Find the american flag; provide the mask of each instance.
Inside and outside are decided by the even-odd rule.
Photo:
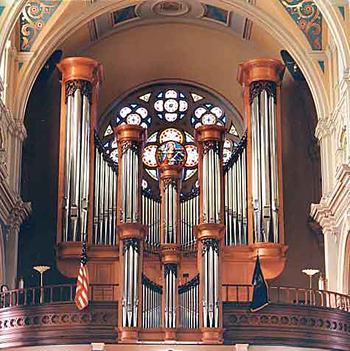
[[[75,302],[78,309],[81,310],[88,306],[89,302],[89,280],[87,264],[87,258],[86,241],[85,239],[83,243],[82,252],[81,263],[77,279],[77,285],[75,298]]]

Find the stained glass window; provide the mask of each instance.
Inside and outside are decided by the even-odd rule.
[[[193,117],[191,119],[191,124],[197,129],[200,125],[217,124],[225,127],[226,119],[223,109],[210,103],[206,103],[194,109]]]
[[[143,107],[136,103],[132,103],[127,106],[122,107],[119,111],[119,112],[115,118],[116,123],[117,125],[122,124],[139,125],[146,129],[151,125],[152,119],[149,115],[149,114],[148,110],[144,107]]]
[[[157,100],[154,103],[154,109],[158,112],[157,114],[160,119],[164,119],[168,122],[175,122],[178,118],[181,119],[185,117],[185,114],[188,109],[188,104],[185,94],[179,91],[172,89],[160,92],[157,96]]]
[[[162,131],[153,133],[147,140],[142,157],[142,160],[146,168],[147,173],[154,179],[158,179],[158,175],[157,172],[149,172],[153,169],[157,167],[157,156],[156,151],[159,145],[165,145],[166,143],[173,142],[178,143],[184,145],[186,152],[186,161],[184,166],[186,170],[184,179],[187,180],[197,172],[198,158],[199,158],[198,153],[197,146],[195,145],[193,136],[189,133],[175,128],[168,128]]]
[[[198,162],[198,157],[199,159],[197,148],[195,145],[186,145],[185,147],[187,154],[187,159],[185,165],[187,167],[192,167],[197,166]]]
[[[113,134],[113,130],[111,126],[109,124],[104,134],[104,136],[108,136]]]
[[[157,145],[149,145],[147,146],[146,146],[143,152],[142,159],[143,162],[146,166],[151,167],[155,167],[157,166],[156,155]]]
[[[161,133],[159,139],[160,143],[163,143],[167,141],[176,141],[180,143],[183,143],[183,138],[184,140],[182,133],[178,130],[174,128],[168,128]]]
[[[148,182],[148,187],[155,187],[153,180],[158,180],[158,175],[156,157],[156,148],[165,142],[172,141],[182,144],[186,151],[187,157],[185,165],[184,179],[194,183],[196,178],[199,157],[195,137],[195,129],[202,125],[209,124],[223,125],[227,131],[227,140],[223,148],[223,160],[225,165],[232,156],[235,148],[244,130],[242,119],[231,104],[223,98],[201,88],[185,83],[173,83],[163,82],[161,83],[154,83],[136,90],[127,96],[117,100],[116,104],[107,112],[106,117],[109,120],[104,123],[105,128],[99,132],[100,137],[103,142],[107,142],[106,149],[112,160],[117,163],[117,142],[114,138],[113,130],[119,125],[128,124],[138,125],[147,128],[149,136],[145,143],[142,158],[145,178]]]

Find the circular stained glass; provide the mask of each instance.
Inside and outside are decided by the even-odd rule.
[[[211,113],[213,113],[217,118],[221,118],[223,115],[223,111],[222,109],[218,107],[215,107],[211,109]]]
[[[207,113],[203,115],[201,119],[203,125],[212,125],[216,123],[217,119],[215,115],[210,113]]]
[[[159,112],[163,112],[164,108],[164,104],[163,100],[157,100],[154,104],[154,106],[155,110]]]
[[[198,107],[195,111],[194,113],[197,118],[201,118],[203,114],[207,111],[204,107]]]
[[[125,107],[121,109],[119,113],[122,118],[124,118],[132,111],[129,107]]]
[[[171,113],[176,112],[179,106],[178,102],[174,99],[168,99],[170,100],[166,100],[164,104],[164,107],[166,111]]]
[[[160,135],[159,139],[160,143],[163,143],[167,141],[175,141],[179,143],[183,143],[183,140],[184,138],[181,132],[178,130],[174,128],[167,128],[169,129],[165,129]]]
[[[157,161],[159,165],[171,165],[175,166],[184,165],[186,161],[186,151],[184,147],[179,143],[172,141],[168,141],[159,146],[156,153]]]
[[[168,90],[165,94],[165,98],[177,98],[177,92],[174,90]]]
[[[199,156],[198,155],[197,147],[194,145],[186,145],[185,147],[187,154],[187,159],[185,165],[187,167],[193,167],[197,165],[198,163]]]
[[[139,115],[135,113],[131,114],[129,114],[126,119],[127,123],[127,124],[134,125],[139,125],[141,123],[141,119],[140,115]]]
[[[149,145],[145,147],[142,157],[142,160],[145,165],[149,167],[156,167],[157,165],[156,157],[157,145]]]
[[[118,163],[118,149],[116,149],[112,151],[110,155],[110,158],[116,163]]]
[[[188,103],[184,100],[180,100],[179,103],[179,111],[181,112],[185,112],[188,108]]]
[[[176,114],[178,113],[165,113],[165,118],[168,122],[172,122],[176,120],[178,115]]]
[[[148,112],[146,108],[142,107],[141,107],[137,109],[136,110],[135,112],[139,114],[142,118],[146,118],[148,116]]]

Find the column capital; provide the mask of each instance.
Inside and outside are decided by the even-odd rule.
[[[86,80],[90,82],[94,85],[103,82],[103,68],[101,64],[96,60],[84,57],[70,57],[62,60],[56,65],[62,74],[62,83],[66,83],[67,81],[78,80]]]
[[[226,132],[224,127],[214,124],[210,124],[212,125],[202,125],[198,127],[195,131],[195,137],[197,142],[200,143],[211,142],[213,141],[222,142],[224,138]]]
[[[26,217],[28,217],[32,210],[31,203],[29,202],[23,202],[22,200],[18,200],[10,212],[9,216],[8,217],[7,225],[9,229],[18,227],[22,224]]]
[[[248,60],[241,64],[239,66],[237,74],[237,81],[242,85],[248,85],[255,81],[272,81],[278,84],[282,81],[285,69],[285,65],[281,61],[274,59],[251,59],[253,60]]]

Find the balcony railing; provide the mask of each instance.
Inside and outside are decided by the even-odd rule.
[[[301,288],[281,286],[282,287],[268,287],[269,295],[271,303],[299,305],[304,305],[320,307],[325,307],[339,309],[345,311],[350,312],[350,296],[345,295],[330,291]],[[240,302],[247,302],[251,301],[253,290],[252,285],[245,285],[223,284],[223,301]]]
[[[67,284],[65,285],[56,285],[40,287],[35,287],[23,289],[19,289],[0,293],[0,308],[4,308],[18,306],[33,306],[41,304],[59,303],[68,302],[74,302],[76,288],[76,284]],[[118,284],[90,284],[90,301],[117,301],[118,293]]]
[[[269,287],[271,304],[256,313],[249,312],[249,303],[253,293],[251,285],[222,285],[224,344],[248,343],[252,345],[282,345],[300,347],[312,347],[333,350],[350,351],[350,297],[333,292],[289,287]],[[24,346],[78,344],[96,342],[114,344],[118,342],[117,337],[119,286],[110,284],[90,284],[90,299],[89,306],[80,312],[74,304],[76,285],[72,284],[30,288],[0,293],[0,348]],[[177,340],[183,342],[200,342],[201,334],[199,329],[186,330],[180,328],[177,332]],[[140,341],[162,341],[162,328],[145,328],[140,330]]]

